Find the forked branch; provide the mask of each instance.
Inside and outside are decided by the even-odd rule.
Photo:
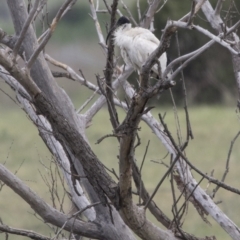
[[[13,49],[13,54],[14,60],[13,60],[15,63],[15,59],[18,53],[20,47],[24,39],[26,33],[35,16],[35,14],[37,10],[40,0],[35,0],[34,4],[24,25],[19,37],[18,38],[16,43]]]
[[[54,32],[57,25],[60,20],[64,15],[76,1],[77,0],[66,0],[64,4],[62,6],[57,13],[50,26],[48,30],[44,33],[43,38],[39,45],[30,58],[27,63],[27,68],[30,69],[38,56],[40,53],[44,48],[48,42],[51,37],[53,32]]]

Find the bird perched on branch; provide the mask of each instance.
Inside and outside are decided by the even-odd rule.
[[[138,27],[133,28],[130,22],[126,17],[122,16],[118,20],[116,24],[109,32],[106,41],[107,42],[110,35],[113,33],[114,37],[114,44],[120,48],[121,54],[125,64],[131,66],[140,73],[140,70],[142,66],[146,61],[152,52],[159,46],[160,42],[150,30],[144,28]],[[159,59],[161,74],[165,71],[167,64],[167,57],[165,51]],[[152,69],[158,76],[159,74],[159,67],[156,63]]]

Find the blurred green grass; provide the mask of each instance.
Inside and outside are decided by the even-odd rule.
[[[43,175],[49,175],[44,165],[48,166],[51,160],[51,156],[38,135],[38,133],[28,118],[19,108],[15,109],[2,106],[0,108],[0,162],[5,164],[13,173],[20,167],[17,175],[40,196],[50,203],[50,195],[45,185],[39,172]],[[214,168],[214,177],[220,178],[225,170],[225,165],[227,156],[231,141],[239,130],[239,120],[234,108],[218,106],[193,106],[189,108],[190,118],[194,136],[194,140],[190,141],[187,151],[187,155],[189,159],[193,164],[204,172],[210,174]],[[0,216],[4,223],[14,227],[30,229],[38,231],[48,236],[49,231],[48,227],[32,216],[33,211],[18,196],[5,186],[0,193]],[[142,174],[143,179],[149,192],[152,193],[156,185],[166,171],[166,167],[160,164],[153,163],[151,160],[158,160],[163,159],[167,152],[159,141],[148,129],[145,123],[141,123],[141,129],[139,133],[141,144],[136,150],[136,156],[137,162],[140,166],[148,141],[150,140],[149,150],[146,158]],[[94,143],[103,136],[112,132],[107,109],[103,108],[93,120],[91,127],[87,129],[87,135],[94,151],[101,161],[109,168],[114,168],[118,173],[118,161],[117,157],[119,145],[116,139],[112,138],[107,138],[99,144]],[[200,218],[193,207],[189,204],[188,213],[183,228],[187,231],[201,237],[208,235],[214,235],[219,239],[230,239],[220,227],[209,216],[208,219],[213,226],[205,224]],[[224,201],[218,206],[239,226],[240,222],[239,216],[240,212],[238,205],[240,197],[224,190],[219,190],[215,200],[219,200]],[[231,156],[229,172],[227,176],[226,183],[234,187],[239,188],[238,171],[238,161],[240,156],[239,139],[236,142]],[[171,208],[172,204],[172,199],[169,180],[168,178],[161,187],[154,199],[161,208],[172,218]],[[164,114],[166,111],[165,121],[176,139],[176,133],[175,120],[172,108],[158,106],[153,113],[156,118],[159,113]],[[185,114],[183,109],[179,109],[178,113],[181,126],[183,139],[185,139]],[[211,184],[207,190],[208,182],[204,180],[200,185],[209,192],[215,187]],[[8,239],[24,239],[26,238],[12,236]],[[67,201],[64,207],[68,210],[71,207]],[[120,109],[119,114],[122,121],[124,114]],[[169,156],[163,160],[167,165],[169,162]],[[193,172],[194,176],[199,180],[200,176]],[[154,221],[153,217],[149,216]]]

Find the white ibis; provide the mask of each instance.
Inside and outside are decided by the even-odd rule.
[[[114,44],[120,48],[121,54],[124,61],[126,65],[132,66],[139,73],[142,66],[153,51],[159,46],[160,42],[150,30],[144,28],[138,27],[133,28],[130,22],[125,16],[121,16],[114,27],[109,31],[106,42],[112,32],[114,36]],[[165,71],[167,64],[167,57],[165,52],[160,56],[159,60],[161,68],[161,74]],[[158,66],[159,65],[155,64],[152,69],[158,76],[159,73]]]

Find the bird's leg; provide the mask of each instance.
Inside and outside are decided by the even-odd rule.
[[[140,72],[140,70],[137,70],[139,78],[138,85],[139,83],[139,89],[143,90],[144,91],[148,88],[149,84],[149,79],[145,86],[142,86],[142,76]]]
[[[162,72],[160,63],[159,59],[156,59],[155,61],[158,66],[158,75],[157,79],[161,79],[162,76]]]
[[[156,59],[154,60],[156,65],[157,65],[157,73],[152,69],[150,72],[150,77],[154,79],[154,80],[158,80],[161,79],[162,75],[161,67],[159,59]]]
[[[139,76],[139,80],[137,80],[139,88],[141,87],[141,74],[139,70],[137,70],[138,76]]]
[[[126,65],[124,62],[123,69],[123,73],[125,71]]]

